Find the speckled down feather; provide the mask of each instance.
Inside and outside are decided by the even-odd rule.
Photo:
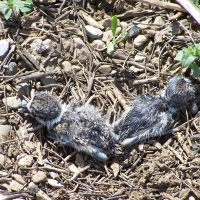
[[[107,156],[114,155],[114,140],[111,135],[113,131],[111,126],[105,123],[105,121],[102,117],[98,109],[91,105],[83,105],[83,106],[73,109],[75,110],[65,111],[60,121],[56,123],[49,129],[50,137],[58,141],[62,144],[72,147],[80,151],[86,152],[98,160],[102,161],[107,160]]]
[[[91,105],[75,106],[71,106],[63,104],[61,105],[55,97],[51,94],[46,92],[37,93],[28,104],[27,107],[31,115],[33,115],[38,121],[46,126],[49,132],[48,137],[58,141],[62,144],[77,149],[78,151],[82,151],[90,155],[96,159],[103,162],[107,160],[109,156],[114,155],[115,151],[114,131],[111,125],[107,123],[103,117],[98,109]]]
[[[154,97],[149,94],[142,95],[136,98],[133,102],[128,113],[124,116],[123,116],[120,124],[118,130],[120,136],[119,143],[125,147],[130,146],[142,140],[148,139],[154,137],[160,136],[169,133],[166,131],[173,127],[175,117],[182,108],[186,107],[188,102],[194,99],[195,95],[195,90],[193,86],[188,79],[181,76],[173,77],[169,82],[166,89],[162,94],[162,95],[158,97]]]

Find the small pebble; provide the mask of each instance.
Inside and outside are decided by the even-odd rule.
[[[18,65],[14,62],[10,62],[6,71],[6,74],[9,75],[13,75],[17,73],[18,72],[17,68],[18,70]]]
[[[135,47],[139,47],[143,45],[148,39],[146,36],[142,35],[138,35],[134,40],[134,42],[133,42]]]
[[[165,23],[162,18],[161,16],[157,16],[154,21],[154,24],[160,25],[162,25],[160,26],[165,25]]]
[[[31,45],[30,45],[32,49],[36,51],[37,53],[41,53],[48,49],[49,47],[49,46],[42,43],[44,42],[40,39],[37,39],[33,41]]]
[[[6,55],[8,51],[10,46],[10,42],[7,40],[0,40],[0,59],[3,59]]]
[[[41,190],[40,190],[36,193],[35,197],[35,200],[51,200],[53,199],[49,197],[46,193]]]
[[[0,142],[5,142],[7,139],[9,135],[11,128],[11,126],[9,125],[0,125],[0,131],[1,129],[0,134]]]
[[[135,56],[134,60],[136,61],[134,62],[142,62],[146,59],[145,56],[140,53],[137,53]]]
[[[62,66],[65,72],[71,72],[72,68],[72,67],[71,63],[67,61],[63,61],[62,64]]]
[[[101,40],[97,40],[99,39],[95,40],[92,42],[92,46],[98,50],[104,49],[106,47],[105,43]]]
[[[30,182],[28,186],[29,192],[30,194],[35,195],[38,191],[39,190],[37,185],[32,182]]]
[[[190,109],[192,114],[195,115],[198,111],[198,107],[196,103],[194,103],[196,102],[192,103],[191,109]]]
[[[92,27],[94,26],[86,25],[85,27],[87,36],[91,38],[95,38],[93,39],[100,38],[103,34],[103,32],[98,28]]]
[[[48,184],[55,188],[60,188],[64,186],[65,185],[63,185],[56,180],[54,179],[48,179]]]
[[[23,185],[14,180],[13,179],[10,183],[10,186],[11,190],[15,191],[19,192],[18,191],[22,190],[23,186]]]
[[[14,97],[8,97],[3,99],[4,106],[5,105],[6,105],[11,108],[17,108],[22,105],[22,103],[21,99],[17,96],[12,96]]]
[[[31,155],[25,155],[25,156],[19,159],[18,164],[20,166],[24,167],[28,167],[32,165],[33,161],[33,156]],[[21,156],[20,154],[19,156]]]
[[[135,26],[132,26],[128,31],[128,38],[131,39],[137,37],[139,33],[139,28]]]
[[[2,154],[0,154],[0,167],[3,166],[4,166],[5,162],[5,156]]]
[[[36,172],[35,172],[32,177],[33,184],[34,183],[36,184],[47,181],[47,177],[45,173],[46,172],[40,171]]]
[[[111,66],[109,65],[101,65],[98,69],[99,72],[103,74],[106,74],[111,72],[112,70]]]
[[[122,29],[127,29],[128,28],[128,24],[125,22],[120,22],[120,25]]]
[[[26,183],[23,177],[19,174],[13,174],[12,176],[17,182],[21,184],[25,184]]]

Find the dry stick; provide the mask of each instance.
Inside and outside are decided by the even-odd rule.
[[[22,70],[21,70],[17,73],[11,78],[2,82],[1,84],[0,82],[0,86],[5,84],[11,81],[16,78],[17,78],[18,75],[22,72],[26,70],[24,67]]]
[[[174,154],[181,162],[182,164],[186,164],[186,163],[183,159],[179,153],[178,155],[178,152],[170,146],[167,147],[174,153]]]
[[[181,0],[176,0],[184,9],[185,7],[185,9],[196,21],[200,26],[200,10],[193,4],[191,0],[183,0],[185,1]],[[163,1],[162,3],[164,3]]]
[[[10,58],[12,54],[13,52],[14,54],[15,48],[16,46],[13,45],[10,50],[3,62],[1,63],[0,68],[1,70],[1,67],[7,63]]]
[[[4,198],[3,196],[1,200],[10,200],[17,199],[21,199],[21,197],[27,198],[31,198],[30,199],[34,197],[25,192],[21,193],[23,192],[18,192],[18,194],[6,195]]]
[[[143,158],[144,154],[144,152],[142,152],[137,159],[130,169],[125,172],[126,175],[128,175],[137,165],[141,160]]]
[[[138,68],[140,69],[144,69],[145,71],[145,69],[149,72],[157,73],[157,70],[154,70],[148,67],[146,67],[134,61],[127,61],[127,64],[132,65],[133,65]],[[112,59],[112,62],[115,64],[119,64],[119,63],[123,64],[124,62],[124,60],[114,59]]]
[[[47,72],[35,72],[29,75],[21,77],[22,81],[28,80],[32,80],[44,78],[44,77],[54,75],[60,73],[58,71],[54,70]]]
[[[159,81],[161,79],[158,77],[153,77],[151,78],[143,79],[139,80],[135,80],[133,81],[133,85],[140,85],[143,84],[141,85],[151,83],[155,81]]]
[[[179,11],[186,12],[186,10],[184,9],[185,7],[182,5],[183,4],[184,4],[186,3],[184,2],[188,0],[177,0],[178,2],[181,1],[182,1],[182,2],[182,4],[181,3],[179,3],[184,7],[184,8],[181,7],[180,5],[172,3],[165,2],[157,0],[132,0],[135,1],[139,2],[137,1],[144,3],[159,7],[167,9],[170,9]]]
[[[126,110],[130,107],[126,104],[126,101],[123,96],[119,89],[113,84],[112,83],[113,87],[113,92],[121,105],[125,111]]]
[[[79,174],[85,171],[90,168],[90,165],[88,165],[85,167],[80,169],[79,172],[75,173],[74,174],[72,178],[70,179],[67,180],[69,181],[73,181],[77,178]]]

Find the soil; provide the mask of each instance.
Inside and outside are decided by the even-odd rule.
[[[177,200],[194,200],[200,198],[200,126],[198,113],[193,115],[190,109],[182,110],[172,133],[164,136],[148,140],[135,145],[126,151],[123,156],[111,158],[105,163],[101,163],[83,153],[76,151],[72,148],[62,146],[57,142],[47,139],[47,130],[26,112],[16,106],[10,106],[9,97],[15,97],[14,104],[19,100],[29,100],[34,92],[45,91],[51,91],[63,102],[71,104],[76,100],[82,104],[89,102],[100,109],[110,123],[116,121],[128,108],[135,96],[146,93],[158,94],[165,88],[168,81],[173,75],[182,75],[191,79],[196,89],[196,102],[198,107],[200,102],[199,93],[199,79],[195,79],[192,75],[193,71],[181,67],[181,63],[174,59],[179,50],[200,41],[199,26],[187,12],[172,10],[167,7],[158,7],[136,1],[124,0],[82,1],[34,0],[34,11],[28,14],[22,14],[21,18],[5,20],[2,14],[0,24],[0,38],[12,40],[9,49],[0,62],[0,127],[3,132],[0,136],[0,199],[51,199],[55,200],[76,199],[125,199],[148,200],[152,199]],[[106,48],[109,40],[109,35],[104,42],[101,36],[88,36],[86,25],[98,28],[103,34],[110,30],[111,20],[112,15],[118,15],[118,36],[124,26],[128,32],[128,38],[115,45],[114,53],[109,55]],[[101,47],[93,45],[96,39],[103,41]],[[16,71],[12,69],[10,63],[17,63]],[[34,40],[43,44],[34,47]],[[9,128],[5,137],[5,127]]]

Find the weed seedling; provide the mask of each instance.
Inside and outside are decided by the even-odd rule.
[[[182,65],[183,68],[187,68],[188,67],[192,69],[193,71],[193,75],[196,79],[200,74],[200,71],[199,66],[198,66],[196,61],[200,58],[200,44],[196,44],[198,45],[192,45],[186,48],[186,47],[182,49],[182,50],[178,52],[177,57],[176,55],[175,60],[181,61]]]
[[[109,55],[113,54],[115,45],[128,37],[128,34],[126,30],[124,29],[122,29],[121,35],[117,38],[119,39],[116,39],[116,35],[117,23],[118,20],[116,15],[112,17],[111,28],[113,38],[111,42],[110,40],[109,43],[107,46],[107,52]]]
[[[5,19],[9,20],[8,19],[12,17],[12,18],[16,18],[20,16],[20,10],[22,13],[29,12],[32,10],[32,6],[33,2],[32,0],[10,0],[6,1],[0,2],[0,7],[3,8],[3,14],[5,18]]]

